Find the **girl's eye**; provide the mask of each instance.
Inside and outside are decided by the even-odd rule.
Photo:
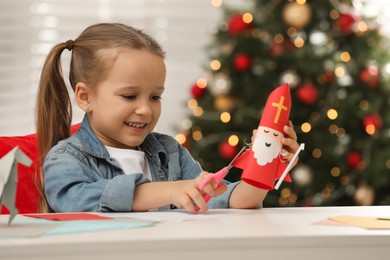
[[[269,130],[264,130],[265,133],[269,133]]]
[[[151,99],[155,101],[158,101],[162,99],[162,97],[160,96],[152,96]]]
[[[278,135],[277,133],[273,133],[273,134],[276,138]]]
[[[123,95],[122,97],[126,99],[132,100],[136,98],[136,96],[134,95]]]

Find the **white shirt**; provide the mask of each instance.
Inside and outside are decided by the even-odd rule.
[[[138,173],[143,173],[150,180],[152,180],[148,161],[144,152],[142,151],[130,149],[124,149],[105,146],[111,158],[116,160],[119,164],[123,170],[126,175]]]

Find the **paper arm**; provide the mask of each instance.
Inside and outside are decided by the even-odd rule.
[[[234,161],[231,165],[237,168],[244,169],[247,164],[248,159],[251,155],[250,154],[250,148],[249,148],[241,155],[236,159]]]

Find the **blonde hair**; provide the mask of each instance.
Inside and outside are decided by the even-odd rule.
[[[45,158],[50,149],[61,140],[70,136],[70,130],[72,118],[72,110],[70,98],[63,76],[61,64],[61,54],[66,49],[72,51],[71,56],[69,75],[70,84],[73,90],[78,82],[83,82],[91,86],[95,86],[99,82],[105,79],[108,72],[108,67],[103,55],[99,55],[98,51],[104,49],[124,48],[143,49],[158,55],[164,59],[165,53],[159,44],[151,37],[140,30],[120,23],[99,23],[91,26],[85,29],[75,40],[71,40],[55,45],[49,53],[44,64],[41,75],[38,89],[36,111],[36,118],[37,138],[39,154],[39,168],[41,169]],[[48,211],[43,189],[43,177],[40,173],[39,188],[41,196],[40,211]]]

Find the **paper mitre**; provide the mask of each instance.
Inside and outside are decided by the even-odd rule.
[[[291,99],[290,90],[287,83],[273,90],[268,98],[267,102],[264,108],[259,126],[263,126],[268,127],[283,133],[283,127],[288,123],[291,107]]]
[[[255,158],[262,157],[271,157],[267,154],[267,149],[261,149],[261,155],[256,149],[255,151],[253,143],[251,148],[250,148],[238,158],[234,162],[232,166],[243,169],[241,177],[243,181],[256,187],[268,190],[272,190],[274,187],[275,180],[279,179],[283,172],[287,166],[288,162],[283,161],[279,155],[280,149],[276,153],[278,154],[271,158],[269,162],[259,164],[259,160]],[[283,136],[283,127],[288,124],[291,107],[291,99],[290,90],[287,83],[272,91],[269,96],[263,111],[259,126],[258,133],[261,127],[265,127],[271,129],[276,134]],[[284,180],[291,182],[291,178],[288,174]],[[263,143],[268,147],[270,143]],[[257,152],[256,157],[255,156],[256,150]]]

